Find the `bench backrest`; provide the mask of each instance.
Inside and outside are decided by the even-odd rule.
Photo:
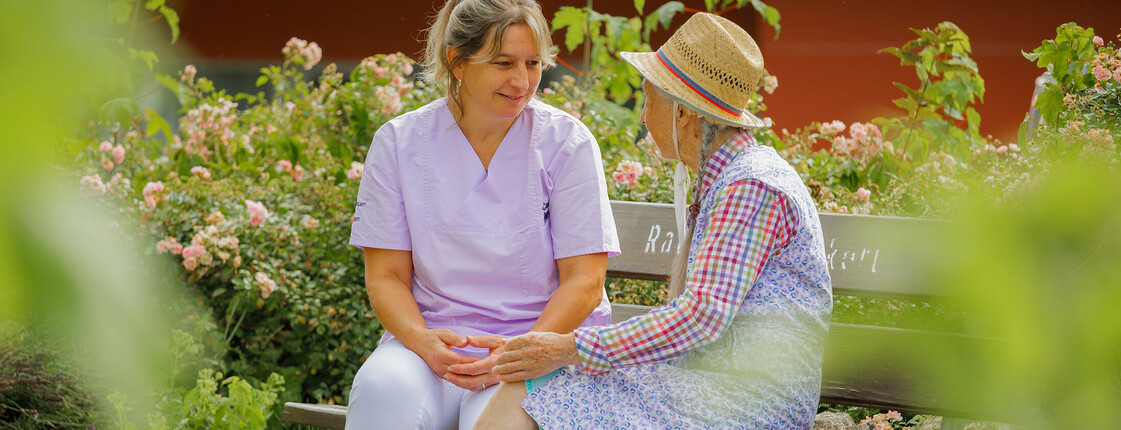
[[[938,348],[952,347],[957,351],[975,351],[985,346],[989,339],[959,334],[833,323],[831,327],[823,367],[822,401],[826,402],[951,416],[984,418],[975,405],[962,404],[932,377],[916,370],[916,364],[939,353]],[[868,297],[931,300],[947,298],[946,293],[928,281],[930,274],[943,260],[927,245],[947,228],[947,222],[890,217],[820,214],[834,294]],[[612,205],[623,254],[608,260],[608,277],[666,280],[677,248],[677,234],[672,205],[614,201]],[[613,305],[615,322],[646,312],[649,306]]]
[[[944,222],[907,218],[829,214],[820,214],[834,294],[873,297],[908,298],[942,297],[944,293],[926,282],[928,272],[936,267],[938,259],[924,245],[939,233]],[[678,241],[672,205],[665,204],[612,201],[612,206],[621,244],[622,254],[608,260],[608,277],[662,280],[667,278],[677,249]]]

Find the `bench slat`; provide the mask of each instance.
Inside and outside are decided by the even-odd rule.
[[[937,262],[946,260],[935,255],[924,245],[937,235],[944,234],[947,222],[891,217],[820,214],[834,294],[873,297],[912,298],[945,297],[941,290],[925,281],[931,271],[937,269]],[[611,201],[620,240],[622,254],[608,260],[608,277],[642,279],[665,280],[671,269],[677,245],[675,218],[672,205],[667,204]]]
[[[282,421],[288,423],[296,424],[336,430],[345,430],[346,414],[346,406],[332,405],[320,405],[301,403],[288,402],[284,404]]]
[[[976,356],[982,348],[990,347],[993,339],[975,336],[882,327],[833,323],[830,327],[824,359],[821,402],[968,418],[993,418],[981,412],[984,405],[962,403],[956,400],[960,397],[950,394],[948,388],[935,384],[928,372],[918,371],[925,364],[924,359],[936,356],[940,350],[952,350],[967,356]],[[648,312],[652,307],[636,305],[612,304],[613,324]]]

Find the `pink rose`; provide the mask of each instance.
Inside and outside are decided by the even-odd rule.
[[[286,160],[282,160],[277,163],[277,165],[286,171],[291,171],[293,167],[292,163],[290,161]]]
[[[268,298],[277,288],[275,281],[271,280],[267,275],[261,272],[257,272],[254,277],[258,284],[260,290],[260,294],[262,298]]]
[[[547,95],[549,94],[553,94],[555,92],[550,88],[547,87],[543,89],[542,92]]]
[[[256,226],[258,225],[267,219],[269,213],[263,204],[252,200],[246,200],[245,202],[247,209],[250,214],[250,221],[251,225]]]
[[[104,157],[103,156],[101,162],[103,168],[108,171],[111,171],[115,166],[114,162],[108,158]]]
[[[119,144],[112,149],[112,155],[116,163],[119,164],[123,162],[126,152],[125,148]]]
[[[377,66],[379,67],[374,67],[374,75],[377,77],[383,77],[388,73],[388,69],[389,68]]]
[[[411,75],[413,71],[413,65],[407,62],[405,63],[404,63],[402,68],[403,70],[403,74],[407,76],[407,75]]]
[[[763,89],[766,93],[771,94],[777,89],[778,85],[778,81],[777,77],[772,75],[768,75],[768,76],[764,78]]]
[[[867,131],[864,125],[860,123],[853,123],[850,127],[850,134],[852,138],[858,141],[864,141],[867,139],[868,135]]]
[[[347,171],[347,177],[350,179],[358,179],[362,177],[364,166],[361,162],[352,162],[350,170]]]
[[[186,270],[193,270],[197,268],[198,264],[197,260],[193,258],[188,258],[183,261],[182,264]]]
[[[301,166],[297,164],[294,168],[292,172],[293,179],[297,182],[301,182],[304,175],[304,170]]]
[[[112,150],[113,146],[110,142],[106,141],[102,141],[99,145],[99,151],[102,152],[108,152]]]
[[[1100,47],[1104,45],[1104,39],[1099,36],[1094,36],[1092,40],[1094,44],[1095,45]]]
[[[197,71],[194,65],[186,65],[182,73],[181,80],[187,82],[191,82],[195,78]]]
[[[165,189],[164,185],[161,180],[154,182],[148,182],[145,186],[142,191],[143,195],[148,196],[156,194],[161,192]]]
[[[204,179],[211,179],[211,174],[206,167],[199,166],[193,166],[190,171],[191,173]]]
[[[871,193],[871,191],[862,187],[860,187],[856,192],[857,195],[860,200],[864,201],[868,201],[870,197]]]
[[[1104,81],[1108,80],[1112,77],[1112,73],[1107,69],[1099,66],[1094,67],[1092,72],[1095,78],[1099,81]]]
[[[619,171],[615,171],[612,176],[613,179],[618,183],[625,183],[626,181],[626,177],[624,173]]]
[[[206,253],[205,247],[201,245],[191,245],[185,248],[184,248],[182,252],[183,258],[187,259],[196,258]]]

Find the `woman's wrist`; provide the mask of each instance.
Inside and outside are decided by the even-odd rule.
[[[562,334],[563,341],[567,348],[565,365],[577,365],[582,364],[582,360],[578,352],[576,341],[575,333],[573,332],[563,335]]]

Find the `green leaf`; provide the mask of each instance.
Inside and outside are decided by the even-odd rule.
[[[108,101],[99,108],[99,117],[102,123],[110,127],[116,124],[129,124],[139,111],[137,103],[131,99],[127,98],[119,98]]]
[[[647,36],[651,30],[656,30],[657,24],[661,24],[663,29],[669,28],[675,15],[684,10],[684,4],[678,1],[672,1],[664,4],[647,16],[645,24]]]
[[[158,57],[154,52],[146,50],[138,50],[133,48],[129,48],[130,56],[131,59],[142,59],[146,64],[150,72],[153,70],[154,66],[158,61]]]
[[[968,107],[966,110],[966,118],[967,118],[970,130],[975,133],[979,130],[981,119],[980,114],[972,107]]]
[[[781,15],[778,9],[767,5],[763,2],[759,0],[751,0],[753,8],[766,20],[768,24],[774,28],[775,32],[775,39],[777,40],[781,32],[781,27],[780,23]],[[741,1],[739,5],[743,4]]]
[[[165,6],[165,0],[149,0],[145,3],[145,7],[147,10],[154,11],[161,7]]]
[[[128,22],[132,13],[134,0],[116,0],[109,5],[110,13],[117,23],[124,23]]]
[[[262,75],[261,77],[260,75],[256,81],[256,86],[258,87],[262,86],[268,82],[270,78],[266,75]]]
[[[159,9],[160,13],[164,18],[166,20],[170,30],[172,38],[171,42],[174,43],[176,42],[180,32],[179,25],[179,17],[176,11],[166,6],[161,6]]]
[[[634,0],[634,4],[636,9],[639,14],[642,14],[645,2],[645,0]]]
[[[917,101],[921,101],[926,100],[924,96],[913,89],[901,83],[893,82],[894,86],[904,92],[909,97]]]
[[[1048,85],[1043,92],[1038,95],[1035,107],[1040,110],[1042,120],[1053,127],[1057,126],[1058,115],[1062,107],[1063,94],[1061,90],[1053,85]]]
[[[884,53],[895,56],[900,59],[900,65],[911,66],[919,62],[921,57],[911,52],[894,47],[887,47],[889,48],[884,48],[879,51],[880,53]]]
[[[585,25],[588,17],[588,13],[585,9],[568,6],[564,6],[555,14],[552,23],[552,27],[554,31],[562,28],[566,29],[565,38],[565,45],[569,52],[574,51],[576,47],[583,43],[585,35]]]
[[[173,136],[170,125],[159,113],[152,109],[145,106],[144,110],[148,120],[148,123],[146,127],[146,137],[150,137],[162,131],[167,142],[172,142]]]
[[[171,76],[162,74],[156,74],[155,78],[158,83],[175,94],[180,104],[186,104],[187,101],[181,81]]]

